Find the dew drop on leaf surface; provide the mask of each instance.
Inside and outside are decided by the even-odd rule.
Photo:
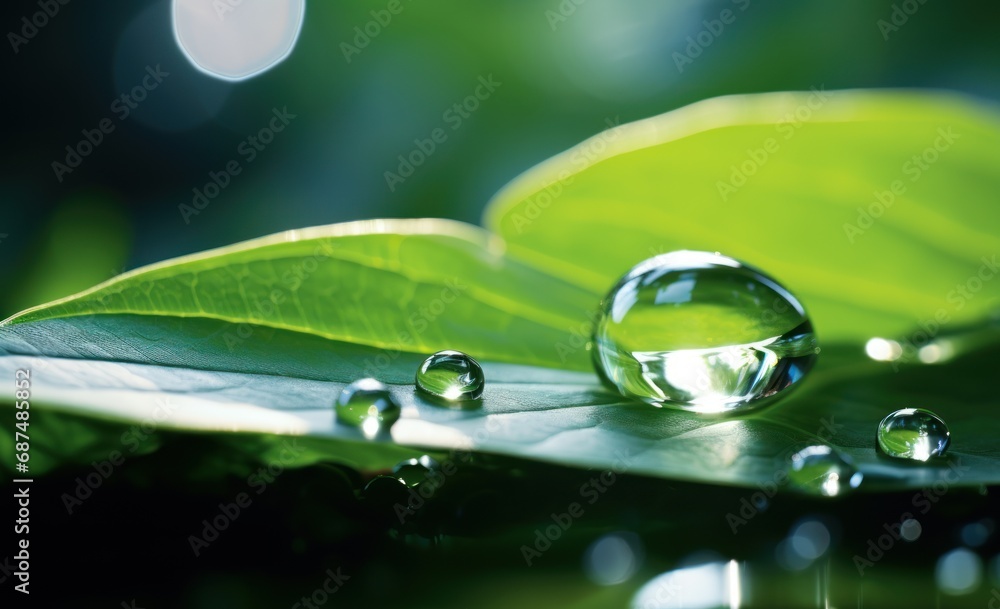
[[[929,410],[918,408],[906,408],[894,412],[885,417],[879,425],[877,433],[877,443],[882,452],[891,457],[920,461],[926,461],[931,458],[944,455],[950,443],[950,432],[944,420]]]
[[[402,410],[385,385],[371,378],[365,378],[354,382],[344,388],[334,404],[338,423],[359,428],[366,437],[372,438],[381,433],[387,432],[399,418]]]
[[[790,459],[788,476],[790,481],[801,490],[811,493],[830,497],[842,494],[859,487],[863,479],[863,475],[857,471],[848,459],[827,445],[813,445],[805,448],[795,453]]]
[[[436,353],[426,359],[417,371],[416,378],[416,386],[423,392],[450,402],[459,402],[479,399],[482,395],[485,385],[485,376],[480,364],[467,354],[452,350],[444,350]]]
[[[624,396],[657,405],[702,413],[722,413],[755,408],[800,381],[815,361],[818,352],[817,339],[803,307],[791,293],[763,272],[715,252],[676,251],[645,260],[626,273],[603,300],[594,332],[592,353],[598,373]]]

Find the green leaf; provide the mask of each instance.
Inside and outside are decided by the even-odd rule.
[[[556,348],[574,338],[572,332],[596,305],[594,294],[504,255],[504,242],[475,227],[443,220],[380,220],[295,230],[130,271],[85,292],[16,314],[1,325],[59,318],[114,314],[149,315],[183,318],[198,317],[291,330],[336,340],[396,350],[431,352],[451,347],[491,359],[590,370],[589,358],[579,349],[567,355]],[[225,338],[237,346],[249,329],[236,325]]]
[[[766,270],[798,295],[810,313],[822,340],[862,341],[873,336],[897,336],[914,329],[977,320],[999,304],[1000,207],[994,204],[1000,183],[995,159],[1000,146],[1000,117],[994,109],[954,95],[906,92],[818,91],[737,96],[706,100],[669,113],[609,130],[526,172],[498,193],[485,214],[486,227],[505,238],[511,254],[600,292],[636,263],[655,254],[680,249],[719,251]]]
[[[941,480],[959,486],[1000,483],[999,421],[982,417],[996,402],[986,379],[1000,350],[996,328],[984,326],[959,334],[958,326],[983,317],[997,299],[991,264],[1000,242],[993,232],[1000,210],[984,204],[999,186],[991,163],[1000,138],[998,117],[965,100],[923,94],[838,92],[810,106],[810,94],[775,94],[713,100],[600,136],[530,172],[505,189],[488,212],[488,222],[502,237],[446,220],[375,221],[293,231],[133,271],[73,297],[26,311],[0,324],[0,375],[12,379],[17,369],[32,369],[32,413],[67,412],[166,429],[287,436],[308,444],[301,462],[328,459],[366,468],[383,468],[417,451],[480,451],[580,467],[615,468],[660,477],[743,486],[767,485],[783,472],[789,453],[809,443],[828,442],[850,455],[866,476],[865,490],[916,488]],[[811,311],[824,347],[817,367],[789,398],[744,417],[717,419],[624,402],[597,383],[586,348],[590,316],[604,292],[630,265],[653,254],[683,247],[722,251],[765,269],[787,284]],[[910,466],[875,453],[875,426],[887,412],[906,406],[924,406],[943,416],[953,431],[952,452],[947,460]],[[451,410],[427,402],[414,392],[413,375],[424,354],[447,348],[467,351],[482,361],[488,378],[481,410]],[[369,441],[334,421],[332,401],[345,384],[363,375],[389,382],[405,409],[389,441]],[[919,326],[937,338],[942,364],[892,366],[866,359],[860,342],[874,335],[898,334]],[[958,134],[920,174],[862,235],[844,232],[876,190],[892,189],[893,180],[911,180],[907,162],[950,130]],[[93,452],[101,439],[51,423],[31,432],[48,457],[41,469]],[[744,186],[721,198],[718,183],[755,154],[761,161]],[[0,403],[14,402],[13,383],[3,384]],[[121,447],[123,440],[108,435],[103,448]]]
[[[890,365],[858,360],[857,348],[828,348],[805,388],[760,413],[736,419],[712,418],[625,402],[601,387],[593,374],[484,361],[487,383],[480,410],[448,409],[420,397],[412,380],[422,355],[400,352],[380,366],[373,363],[386,351],[260,326],[233,352],[223,337],[233,324],[211,319],[108,315],[19,324],[2,332],[0,378],[13,378],[17,369],[32,370],[32,406],[149,426],[153,430],[181,430],[288,436],[304,449],[299,465],[325,459],[367,469],[384,469],[425,449],[440,453],[477,451],[573,466],[613,470],[684,480],[746,486],[780,482],[789,454],[811,443],[831,443],[850,455],[867,477],[866,490],[918,488],[939,480],[965,486],[1000,482],[1000,451],[993,440],[1000,431],[1000,420],[984,421],[976,414],[993,402],[992,392],[975,380],[1000,353],[1000,348],[936,367],[908,367],[895,374]],[[900,405],[929,404],[952,426],[953,447],[949,459],[905,468],[875,452],[875,427],[887,411]],[[365,440],[356,429],[336,424],[332,402],[346,383],[368,372],[389,383],[404,412],[391,431],[391,439]],[[93,445],[94,438],[70,439],[51,420],[32,432],[48,453],[67,441]],[[136,443],[115,436],[108,438],[103,451],[126,451]],[[1,399],[14,399],[9,383]],[[956,482],[949,464],[955,464],[961,474]]]

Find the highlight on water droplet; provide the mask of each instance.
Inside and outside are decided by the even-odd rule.
[[[483,393],[485,385],[485,375],[479,363],[467,354],[453,350],[444,350],[436,353],[426,359],[419,368],[416,374],[416,385],[418,389],[432,396],[451,402],[465,402],[479,399]]]
[[[344,388],[335,402],[335,410],[338,423],[360,428],[365,437],[370,439],[389,430],[394,423],[399,419],[401,408],[386,386],[374,379],[366,378],[354,382]]]
[[[424,455],[418,458],[412,458],[398,463],[393,469],[393,475],[409,487],[414,487],[426,481],[440,466],[438,462],[428,455]]]
[[[819,350],[817,340],[803,306],[788,290],[759,270],[720,254],[694,251],[676,251],[646,260],[627,272],[603,300],[593,336],[593,359],[599,375],[625,396],[655,405],[703,413],[733,412],[759,406],[800,381],[814,363]]]
[[[891,413],[880,422],[877,432],[877,443],[880,450],[890,457],[920,461],[924,461],[944,455],[950,444],[950,432],[944,420],[929,410],[918,408],[906,408]]]
[[[216,78],[233,81],[246,79],[270,69],[289,56],[297,41],[304,20],[305,0],[269,0],[265,2],[246,0],[172,0],[172,14],[174,35],[181,50],[196,68]]]
[[[839,495],[857,488],[863,480],[863,474],[857,471],[848,458],[826,445],[813,445],[800,450],[791,456],[789,466],[789,480],[799,489],[812,493],[830,497]]]

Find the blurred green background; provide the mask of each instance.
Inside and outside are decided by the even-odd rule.
[[[125,269],[290,228],[375,217],[447,217],[477,223],[488,197],[520,172],[606,127],[609,120],[631,121],[716,95],[761,91],[869,87],[927,87],[959,90],[987,99],[1000,98],[1000,48],[994,31],[998,9],[992,2],[909,1],[906,21],[895,30],[879,26],[907,3],[857,0],[833,3],[733,1],[711,2],[637,0],[625,3],[606,0],[428,3],[402,0],[402,10],[347,62],[343,49],[386,3],[308,3],[302,32],[291,55],[272,70],[242,82],[223,82],[196,70],[178,49],[171,30],[170,2],[159,0],[101,5],[68,3],[25,43],[4,48],[7,117],[0,173],[0,278],[9,288],[0,295],[0,316],[86,288]],[[73,170],[58,179],[51,165],[103,118],[115,117],[111,103],[157,64],[170,75]],[[246,159],[236,151],[242,140],[266,125],[274,108],[285,108],[296,117],[205,209],[185,220],[179,209],[232,159]],[[385,173],[398,170],[399,158],[441,126],[448,136],[410,177],[389,187]],[[492,76],[496,89],[460,122],[444,114]],[[23,18],[40,10],[34,2],[5,3],[3,20],[10,32],[20,32]],[[735,16],[705,47],[691,42],[728,8]]]

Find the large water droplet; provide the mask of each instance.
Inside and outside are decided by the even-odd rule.
[[[790,292],[760,271],[720,254],[680,250],[648,259],[631,269],[602,301],[600,317],[595,327],[593,355],[598,372],[624,395],[656,405],[704,413],[719,413],[755,407],[799,381],[814,363],[819,347],[803,307]]]
[[[836,496],[856,488],[862,483],[863,475],[857,471],[847,458],[826,445],[815,445],[804,448],[793,455],[790,460],[789,480],[800,489],[825,496]]]
[[[931,458],[944,455],[950,443],[950,432],[945,422],[933,412],[918,408],[908,408],[895,411],[884,418],[879,425],[877,433],[877,444],[884,454],[892,457],[922,461],[926,461]]]
[[[382,432],[387,432],[399,418],[401,409],[385,385],[371,378],[366,378],[354,382],[344,388],[336,400],[335,407],[338,423],[360,428],[366,437],[372,438]]]
[[[418,370],[416,376],[416,386],[421,390],[433,396],[453,402],[476,400],[482,396],[485,384],[485,378],[482,368],[476,360],[464,353],[452,350],[444,350],[436,353],[425,360]]]

